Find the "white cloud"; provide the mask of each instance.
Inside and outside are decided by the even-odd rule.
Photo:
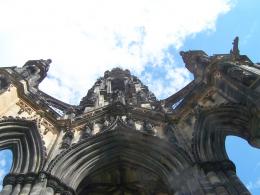
[[[0,159],[0,167],[2,167],[6,165],[6,160],[4,159]]]
[[[21,1],[9,0],[0,2],[0,62],[1,66],[21,65],[29,59],[53,58],[53,63],[49,72],[50,77],[42,83],[41,88],[51,94],[67,102],[79,101],[79,97],[83,96],[98,76],[101,76],[104,71],[113,67],[118,66],[129,69],[138,76],[142,75],[148,66],[159,67],[169,73],[165,75],[172,84],[165,88],[164,85],[163,76],[157,81],[149,84],[150,88],[163,87],[164,89],[154,92],[161,97],[169,95],[188,82],[187,77],[187,70],[179,69],[175,70],[174,58],[168,49],[170,45],[179,48],[187,37],[203,31],[214,30],[216,21],[219,15],[228,12],[231,6],[231,0],[198,0],[194,1],[186,0],[133,0],[129,1],[117,0],[97,0],[93,1],[79,0],[72,1],[66,0],[46,1],[36,0],[27,0]],[[61,79],[62,89],[57,78]],[[169,64],[164,64],[166,59]],[[173,75],[180,72],[180,75]]]
[[[256,180],[252,182],[251,180],[246,186],[249,191],[257,189],[260,189],[260,178],[256,179]]]

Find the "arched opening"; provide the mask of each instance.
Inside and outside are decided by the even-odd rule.
[[[136,166],[136,165],[121,161],[120,163],[115,163],[109,166],[105,166],[94,173],[86,177],[80,184],[77,190],[77,194],[82,195],[103,195],[107,194],[114,195],[147,195],[151,194],[158,195],[168,195],[169,193],[167,187],[157,174],[143,167]]]
[[[0,150],[0,192],[2,189],[3,180],[5,176],[5,175],[9,173],[10,172],[13,161],[13,154],[11,150],[9,149],[3,149],[5,150]]]
[[[181,174],[184,170],[190,166],[191,161],[184,151],[176,145],[172,145],[167,142],[161,141],[158,137],[143,134],[139,132],[126,129],[121,129],[124,127],[119,127],[112,131],[107,131],[91,139],[87,142],[81,142],[72,146],[71,149],[66,151],[52,161],[47,170],[50,174],[60,178],[63,183],[65,183],[79,195],[102,195],[106,194],[117,195],[146,195],[150,194],[159,195],[166,195],[181,191],[189,193],[190,191],[186,184],[186,180],[181,180],[181,182],[175,183],[174,178]]]
[[[244,106],[237,104],[226,104],[212,109],[201,112],[196,123],[195,132],[193,142],[193,152],[195,157],[197,161],[204,162],[214,162],[221,163],[221,168],[222,176],[219,176],[221,181],[225,181],[224,185],[226,190],[229,194],[250,194],[246,187],[247,183],[242,181],[237,177],[235,165],[230,161],[233,160],[236,165],[236,161],[232,157],[228,156],[228,147],[225,147],[226,137],[231,135],[234,136],[238,136],[244,139],[249,143],[255,146],[257,146],[254,141],[257,137],[252,134],[252,127],[254,127],[252,121],[252,114],[248,108]],[[251,160],[240,154],[240,149],[236,146],[234,146],[234,153],[238,155],[240,160],[243,158],[249,161]],[[213,170],[217,173],[220,171]]]
[[[34,122],[21,119],[16,119],[8,118],[1,121],[0,124],[0,149],[6,149],[11,148],[13,155],[13,165],[11,169],[11,173],[21,173],[36,172],[40,170],[43,165],[45,150],[41,137],[38,131],[37,126]]]
[[[260,150],[249,145],[247,141],[239,137],[233,136],[227,136],[226,139],[225,143],[226,149],[227,154],[230,160],[233,161],[236,166],[236,173],[240,179],[245,185],[249,191],[253,194],[260,194]]]

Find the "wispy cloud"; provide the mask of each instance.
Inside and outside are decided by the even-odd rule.
[[[247,189],[251,191],[256,189],[260,189],[260,178],[258,178],[254,181],[251,181],[246,185]]]
[[[0,167],[2,167],[6,165],[6,160],[4,159],[0,159]]]
[[[257,29],[259,25],[259,23],[256,19],[256,21],[252,22],[252,24],[250,28],[249,28],[247,33],[245,37],[243,39],[242,44],[246,45],[248,42],[252,37]]]
[[[26,0],[22,1],[10,0],[0,2],[0,64],[5,66],[16,65],[21,65],[29,59],[53,58],[53,62],[49,74],[61,79],[62,89],[57,79],[49,77],[42,83],[41,88],[51,94],[65,101],[74,103],[79,101],[79,97],[84,95],[97,77],[102,75],[105,70],[118,66],[129,69],[138,76],[143,75],[148,66],[159,67],[167,72],[175,72],[176,65],[172,59],[172,54],[168,49],[171,45],[177,49],[182,45],[186,38],[200,32],[215,30],[215,24],[218,16],[229,11],[232,3],[230,0],[198,0],[194,1],[186,0],[133,0],[129,1],[115,0],[108,1],[104,0],[97,0],[93,1],[79,0],[72,1],[64,0],[53,1],[49,0],[42,1]],[[187,74],[187,70],[181,70],[185,73],[178,76],[167,75],[171,83],[178,81],[174,86],[164,87],[165,90],[154,91],[156,95],[161,97],[169,95],[182,86],[187,82],[183,76]],[[149,83],[150,88],[155,88],[163,83],[163,75],[158,82]],[[150,72],[153,77],[154,73]]]

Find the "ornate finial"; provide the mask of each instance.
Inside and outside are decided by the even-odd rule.
[[[41,65],[45,67],[45,69],[46,73],[49,69],[50,65],[52,62],[52,60],[51,59],[43,60],[41,59],[40,61]]]
[[[39,59],[41,60],[30,60],[26,62],[22,68],[16,68],[16,71],[21,74],[21,76],[28,80],[30,86],[37,87],[39,84],[47,75],[48,69],[49,71],[50,63],[52,62],[51,59],[46,59],[48,60]]]
[[[51,59],[47,59],[46,62],[47,64],[51,64],[52,62],[52,60]]]
[[[235,38],[232,44],[233,44],[233,47],[231,51],[230,50],[230,54],[232,54],[236,60],[237,57],[239,57],[240,53],[238,46],[239,41],[239,37],[238,36],[236,37]]]
[[[52,63],[52,60],[50,59],[45,60],[41,59],[39,60],[30,60],[25,63],[24,66],[31,66],[35,65],[39,67],[44,67],[48,69],[50,64]]]

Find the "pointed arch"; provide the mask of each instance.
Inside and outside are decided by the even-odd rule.
[[[211,174],[216,175],[224,181],[223,185],[229,194],[249,194],[248,190],[244,185],[239,179],[236,174],[236,168],[232,161],[228,158],[225,146],[225,140],[226,136],[231,135],[237,136],[242,138],[248,141],[252,146],[258,147],[257,142],[260,140],[255,131],[255,115],[251,111],[251,109],[243,105],[239,104],[229,103],[231,104],[226,104],[204,111],[200,112],[195,124],[195,125],[192,143],[192,152],[194,156],[195,161],[201,164],[206,174]]]
[[[202,111],[199,115],[195,125],[193,141],[192,142],[192,151],[195,157],[198,162],[217,161],[222,161],[228,159],[225,148],[225,136],[230,135],[238,136],[245,139],[253,146],[252,140],[258,139],[252,134],[252,120],[254,120],[254,117],[250,111],[249,108],[243,105],[235,104],[226,104],[206,111]],[[258,145],[253,145],[256,147]]]
[[[41,170],[43,165],[45,153],[45,149],[39,132],[35,123],[36,122],[20,119],[8,118],[0,121],[0,149],[8,149],[12,150],[13,154],[13,164],[10,173],[20,173],[37,172]]]
[[[59,178],[62,182],[67,184],[76,191],[81,182],[87,177],[102,169],[118,164],[130,165],[143,168],[142,169],[151,171],[151,173],[155,174],[163,181],[165,185],[169,187],[170,192],[177,190],[180,186],[179,184],[174,185],[174,177],[178,177],[183,171],[192,166],[192,162],[188,155],[180,148],[176,145],[164,141],[154,136],[130,129],[117,123],[117,125],[113,124],[112,129],[104,132],[84,141],[74,145],[68,150],[67,150],[62,153],[51,162],[47,171],[49,173]]]

